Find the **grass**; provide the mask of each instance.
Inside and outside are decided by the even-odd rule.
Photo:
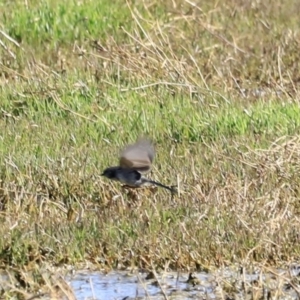
[[[24,268],[33,262],[39,265],[47,263],[57,266],[91,261],[99,267],[120,268],[135,266],[151,269],[152,263],[159,269],[168,264],[172,269],[204,269],[236,263],[245,264],[259,263],[280,266],[299,259],[299,129],[300,117],[298,85],[299,37],[297,21],[299,9],[298,1],[286,0],[282,3],[246,3],[227,0],[223,3],[208,3],[198,6],[186,1],[136,4],[120,2],[90,1],[60,3],[53,1],[32,2],[15,1],[6,5],[1,17],[0,82],[1,116],[0,120],[1,214],[0,264],[4,267]],[[124,144],[134,141],[140,134],[147,134],[156,142],[157,154],[152,178],[171,185],[179,183],[179,195],[173,199],[163,190],[141,190],[137,194],[122,190],[119,185],[99,177],[105,167],[117,163],[119,150]]]

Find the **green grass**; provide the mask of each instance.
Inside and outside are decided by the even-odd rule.
[[[113,5],[105,1],[85,1],[81,2],[75,1],[68,1],[66,4],[59,1],[46,1],[30,1],[28,8],[23,1],[18,1],[8,4],[9,10],[3,12],[3,22],[7,29],[10,36],[25,44],[36,46],[45,46],[50,48],[56,48],[62,45],[66,46],[75,41],[81,41],[93,38],[97,39],[102,38],[107,38],[110,34],[116,35],[119,31],[121,26],[127,24],[130,19],[130,12],[126,5],[123,1],[118,1]]]
[[[23,1],[2,4],[1,28],[11,39],[1,34],[1,40],[7,48],[0,48],[0,97],[1,105],[0,118],[1,218],[0,263],[4,266],[24,267],[32,263],[60,265],[90,261],[98,266],[110,268],[136,266],[150,268],[152,263],[162,268],[169,263],[171,268],[207,268],[235,263],[259,263],[280,265],[299,258],[298,213],[300,109],[298,103],[298,47],[297,2],[290,0],[280,4],[228,2],[215,4],[207,2],[200,7],[193,7],[187,2],[144,3],[93,1],[54,1],[30,2],[28,9]],[[155,141],[157,155],[151,178],[172,185],[178,183],[180,194],[173,199],[163,190],[140,190],[137,195],[121,189],[120,185],[101,178],[100,174],[105,167],[118,163],[119,149],[144,133]]]

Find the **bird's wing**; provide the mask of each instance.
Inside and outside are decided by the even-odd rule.
[[[122,151],[120,157],[120,165],[121,167],[130,168],[134,169],[142,173],[144,173],[149,172],[151,168],[151,164],[154,158],[155,153],[153,145],[148,139],[139,139],[136,143],[126,146]]]

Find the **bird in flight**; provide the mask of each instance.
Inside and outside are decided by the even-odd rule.
[[[143,176],[151,170],[151,166],[155,155],[155,151],[153,145],[151,141],[145,138],[142,138],[137,140],[134,144],[127,145],[121,152],[119,162],[119,166],[109,167],[105,169],[101,175],[108,178],[112,180],[118,181],[122,183],[126,186],[136,188],[144,186],[155,185],[169,190],[172,194],[176,192],[176,189],[173,187],[167,186],[155,181],[149,179]]]

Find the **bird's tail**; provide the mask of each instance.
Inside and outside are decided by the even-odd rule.
[[[164,188],[168,190],[173,194],[177,193],[177,190],[175,186],[167,186],[160,183],[146,178],[142,178],[142,181],[145,183],[151,184]]]

